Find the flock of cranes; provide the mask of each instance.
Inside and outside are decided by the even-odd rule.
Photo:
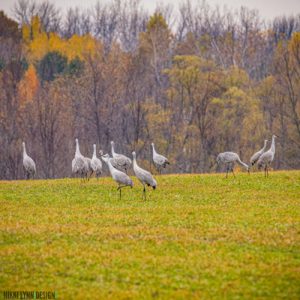
[[[115,152],[115,146],[113,141],[111,141],[111,151],[112,157],[108,154],[103,154],[102,150],[99,151],[101,159],[97,158],[96,144],[93,145],[93,154],[92,158],[86,157],[81,154],[78,139],[75,139],[76,148],[75,151],[75,155],[72,161],[72,173],[86,180],[93,174],[98,178],[102,173],[102,168],[103,168],[101,160],[106,163],[112,177],[118,185],[117,191],[119,191],[121,200],[121,189],[125,187],[133,187],[133,182],[127,173],[132,166],[136,177],[137,177],[143,186],[143,196],[146,200],[146,186],[151,186],[154,190],[158,184],[150,172],[142,168],[138,165],[135,152],[132,152],[132,156],[133,160],[126,156]],[[265,178],[266,176],[267,178],[270,165],[274,159],[275,151],[275,141],[276,137],[274,134],[272,137],[271,147],[266,151],[268,140],[265,140],[263,148],[254,154],[250,160],[250,166],[243,162],[237,153],[231,152],[226,152],[220,153],[217,157],[217,165],[226,165],[226,177],[228,177],[228,173],[231,171],[235,177],[234,171],[233,171],[235,163],[237,163],[244,167],[249,172],[251,167],[253,167],[256,163],[259,169],[264,169]],[[25,143],[23,141],[23,166],[26,179],[33,178],[36,172],[36,165],[32,158],[27,155]],[[152,142],[152,156],[153,162],[159,173],[170,163],[166,157],[156,152],[154,144]]]
[[[258,169],[264,169],[265,177],[269,176],[268,175],[268,172],[270,165],[274,159],[275,151],[275,143],[276,135],[273,135],[270,149],[268,151],[264,151],[266,150],[268,140],[266,140],[265,139],[263,148],[261,149],[253,155],[250,159],[250,166],[243,162],[241,160],[238,154],[233,152],[226,152],[220,153],[217,157],[217,163],[218,165],[222,164],[226,166],[226,178],[228,175],[228,171],[232,171],[233,175],[235,176],[233,169],[236,162],[238,163],[245,168],[248,172],[249,174],[250,170],[250,167],[253,167],[257,162]]]
[[[122,188],[127,187],[133,187],[133,182],[131,178],[127,174],[129,168],[133,165],[133,170],[136,176],[143,185],[143,196],[146,200],[146,186],[151,186],[154,190],[157,184],[151,173],[145,170],[138,166],[136,159],[136,153],[132,151],[133,161],[129,158],[122,154],[116,153],[114,147],[114,143],[115,142],[111,141],[111,149],[112,157],[109,156],[109,154],[104,154],[101,150],[99,151],[101,158],[107,165],[111,175],[113,179],[117,182],[118,186],[117,190],[119,191],[121,200],[121,192]],[[78,139],[75,139],[76,147],[75,156],[72,162],[72,173],[81,177],[87,179],[94,173],[97,175],[102,173],[102,165],[101,160],[97,158],[96,151],[96,144],[93,145],[93,155],[92,159],[83,156],[80,151]],[[153,155],[153,160],[158,169],[166,167],[169,162],[165,157],[155,152]],[[154,150],[154,143],[153,148]]]

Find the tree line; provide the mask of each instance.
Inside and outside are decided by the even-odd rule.
[[[63,16],[55,5],[48,1],[18,0],[14,6],[14,19],[8,18],[4,12],[0,12],[0,142],[1,148],[0,179],[22,178],[22,140],[26,141],[28,151],[36,161],[38,177],[51,178],[71,176],[71,163],[75,149],[75,137],[79,138],[82,153],[91,156],[93,142],[106,152],[110,150],[110,141],[115,140],[117,151],[128,155],[135,149],[141,165],[147,164],[151,156],[150,145],[153,140],[158,150],[167,156],[171,162],[169,172],[216,172],[216,157],[219,152],[236,151],[246,163],[253,153],[262,147],[263,141],[274,133],[278,136],[274,168],[294,169],[300,166],[300,14],[288,17],[279,17],[268,23],[263,20],[256,11],[243,7],[234,11],[211,6],[204,1],[195,5],[186,0],[176,10],[170,6],[159,5],[154,13],[150,16],[138,0],[112,1],[106,4],[99,3],[87,10],[72,8]]]

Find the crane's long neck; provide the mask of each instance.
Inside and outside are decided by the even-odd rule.
[[[249,168],[247,164],[243,162],[242,162],[240,158],[238,158],[237,162],[238,160],[239,164],[243,166],[247,169]]]
[[[111,163],[110,160],[110,158],[107,159],[107,164],[109,168],[110,173],[113,174],[114,172],[114,168]]]
[[[76,150],[75,155],[81,155],[80,148],[79,147],[79,143],[80,142],[76,141]]]
[[[270,151],[271,150],[274,154],[275,152],[275,137],[272,137],[272,142]]]
[[[93,158],[94,158],[98,157],[96,155],[96,145],[94,145],[93,148]]]
[[[157,154],[157,153],[155,149],[154,145],[152,145],[153,153],[156,154]]]
[[[137,165],[138,166],[136,161],[136,157],[134,155],[133,157],[133,161],[132,159],[133,167],[134,169]]]
[[[114,146],[113,142],[111,145],[111,149],[112,155],[115,155]]]
[[[23,146],[23,157],[27,156],[26,147],[24,143]]]
[[[266,151],[265,150],[267,146],[267,141],[264,142],[264,148],[263,146],[262,151]]]

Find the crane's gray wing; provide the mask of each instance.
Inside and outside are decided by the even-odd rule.
[[[264,153],[260,156],[260,157],[258,161],[258,164],[263,165],[261,164],[266,164],[272,161],[274,156],[272,152],[268,151]]]
[[[126,174],[118,170],[115,170],[113,174],[112,175],[115,181],[117,181],[119,184],[128,185],[132,186],[133,184],[131,178]]]
[[[116,168],[120,168],[120,165],[119,167],[117,159],[113,158],[110,158],[110,161],[113,167]]]
[[[237,161],[240,162],[240,159],[238,154],[234,152],[223,152],[218,155],[217,160],[218,163],[227,164],[233,164]],[[242,164],[244,164],[243,162]]]
[[[164,165],[167,161],[168,163],[168,159],[162,155],[158,154],[154,157],[154,163],[157,163],[155,164],[162,166],[160,165]]]
[[[253,166],[256,162],[258,162],[259,159],[264,152],[265,154],[265,147],[264,147],[258,151],[251,157],[250,162]],[[266,152],[268,152],[267,150]]]
[[[91,167],[94,172],[98,173],[100,172],[101,174],[102,170],[102,162],[99,160],[101,159],[95,158],[91,160]]]
[[[111,163],[113,166],[114,167],[120,170],[122,170],[126,169],[130,167],[132,162],[131,161],[129,158],[123,155],[117,154],[114,155],[116,156],[111,159]]]
[[[256,163],[262,154],[261,150],[257,152],[250,158],[250,163],[253,165]]]
[[[139,168],[136,170],[136,174],[138,178],[140,181],[145,183],[151,186],[156,186],[156,182],[153,177],[151,173],[146,170],[142,169],[143,168]]]
[[[23,161],[23,165],[26,171],[31,173],[35,173],[36,171],[36,167],[35,163],[32,158],[31,159],[28,155]]]
[[[72,162],[72,164],[73,170],[72,168],[73,173],[84,172],[86,171],[87,165],[86,161],[81,157],[75,157]]]
[[[132,162],[130,161],[132,160],[124,155],[120,154],[115,154],[115,157],[114,158],[119,166],[130,166]]]

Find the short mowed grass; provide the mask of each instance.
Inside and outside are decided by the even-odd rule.
[[[258,299],[300,299],[300,171],[270,172],[270,178],[264,178],[262,173],[247,174],[239,173],[236,178],[225,179],[224,174],[202,175],[168,175],[156,176],[158,187],[155,191],[148,189],[148,197],[146,201],[142,199],[142,185],[134,179],[135,188],[122,190],[122,200],[119,200],[115,182],[110,178],[93,179],[83,184],[77,179],[14,181],[0,181],[0,227],[1,231],[0,290],[19,291],[23,290],[56,291],[58,299]]]

